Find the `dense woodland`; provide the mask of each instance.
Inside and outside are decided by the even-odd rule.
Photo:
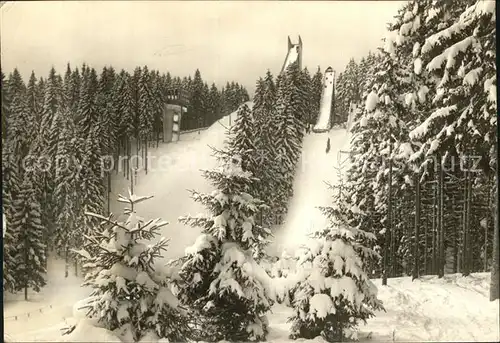
[[[42,288],[46,243],[53,242],[65,252],[71,247],[82,247],[78,254],[87,267],[85,283],[94,290],[89,313],[111,331],[127,325],[132,340],[139,341],[152,331],[158,339],[208,341],[265,341],[269,326],[266,315],[276,301],[294,308],[290,338],[313,338],[320,334],[329,341],[356,339],[356,325],[384,309],[369,278],[381,277],[386,286],[392,277],[411,275],[414,279],[426,274],[469,273],[492,270],[491,301],[498,298],[498,197],[495,14],[495,2],[423,0],[407,2],[397,14],[380,49],[357,62],[352,58],[336,81],[333,123],[350,122],[352,134],[349,169],[340,171],[345,178],[332,187],[333,199],[331,207],[320,208],[330,223],[313,234],[311,245],[302,249],[290,268],[283,268],[285,256],[273,265],[264,247],[272,240],[272,227],[281,224],[293,192],[293,181],[307,125],[316,121],[322,89],[320,68],[313,76],[295,62],[275,78],[269,71],[258,80],[252,107],[239,104],[246,99],[240,86],[232,90],[242,96],[225,110],[239,109],[223,149],[213,151],[221,166],[202,173],[216,190],[205,194],[192,189],[192,198],[206,207],[205,215],[180,217],[181,222],[201,229],[202,233],[165,275],[154,272],[152,263],[168,247],[164,239],[147,246],[139,240],[152,240],[166,222],[138,218],[133,205],[149,198],[132,195],[118,200],[129,204],[124,222],[101,216],[107,183],[92,163],[101,152],[131,150],[123,137],[134,137],[138,141],[155,140],[154,102],[141,87],[143,69],[127,79],[138,80],[137,94],[127,90],[116,106],[135,102],[136,107],[116,110],[105,98],[105,82],[100,82],[88,68],[83,68],[78,101],[56,106],[61,99],[72,99],[63,79],[52,71],[45,85],[37,136],[25,134],[34,122],[26,119],[33,99],[41,99],[35,77],[32,93],[19,82],[22,96],[16,95],[15,72],[9,79],[9,118],[24,118],[22,124],[8,126],[10,157],[31,153],[55,155],[68,150],[89,160],[89,167],[76,174],[51,175],[51,168],[42,173],[19,172],[19,162],[10,158],[6,183],[11,185],[4,194],[4,210],[11,217],[13,229],[8,231],[4,279],[14,290],[26,287]],[[103,113],[137,118],[118,130]],[[89,84],[103,85],[102,91],[91,93]],[[194,106],[193,117],[208,110]],[[37,144],[29,143],[17,137],[31,137]],[[90,104],[82,100],[96,96]],[[76,191],[73,180],[81,180]],[[115,137],[103,141],[95,137]]]
[[[356,62],[352,59],[336,80],[336,111],[345,121],[348,113],[353,111],[351,166],[345,173],[347,180],[338,191],[338,205],[346,212],[350,225],[367,230],[377,235],[378,250],[383,258],[373,267],[373,276],[392,277],[410,275],[416,278],[422,275],[453,273],[467,274],[482,271],[498,271],[498,247],[492,247],[498,241],[497,192],[497,135],[495,9],[493,2],[459,1],[412,1],[402,8],[391,25],[383,47]],[[492,298],[498,298],[498,290],[492,289]]]
[[[56,252],[68,260],[73,259],[69,249],[81,246],[85,235],[91,233],[98,220],[84,215],[85,211],[105,215],[109,210],[109,198],[111,183],[111,171],[100,163],[103,156],[112,156],[117,162],[119,157],[147,152],[148,145],[158,145],[163,131],[163,113],[168,90],[185,89],[190,95],[190,110],[183,118],[182,129],[205,128],[249,99],[246,89],[234,82],[229,82],[219,90],[214,83],[210,88],[202,79],[200,71],[196,70],[194,77],[176,77],[143,67],[137,67],[131,75],[123,70],[118,73],[111,67],[104,67],[100,75],[90,65],[72,69],[69,64],[64,74],[58,74],[53,67],[45,79],[32,73],[26,85],[17,68],[6,78],[2,75],[2,206],[9,228],[4,239],[4,290],[17,291],[31,287],[36,291],[45,284],[43,277],[49,245],[55,248]],[[131,166],[124,166],[124,177],[130,178]],[[78,264],[75,259],[75,273]]]

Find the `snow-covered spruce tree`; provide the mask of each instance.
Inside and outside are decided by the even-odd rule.
[[[118,201],[128,204],[132,207],[124,210],[128,217],[123,223],[92,213],[86,214],[103,222],[100,232],[86,236],[83,249],[75,250],[91,270],[86,276],[84,284],[92,288],[92,293],[86,302],[87,316],[98,321],[99,325],[126,337],[132,337],[135,343],[152,332],[159,338],[165,338],[173,342],[185,341],[188,328],[187,321],[182,309],[178,307],[178,302],[170,290],[170,286],[160,273],[155,272],[154,263],[166,249],[168,241],[163,238],[156,242],[146,245],[143,241],[150,241],[159,235],[159,230],[168,223],[157,219],[147,221],[139,216],[134,209],[135,205],[152,197],[138,196],[130,193],[128,198],[120,197]]]
[[[85,140],[77,140],[78,148],[74,149],[77,154],[80,165],[80,188],[83,195],[79,204],[84,212],[89,212],[102,214],[104,210],[104,202],[105,186],[103,180],[101,166],[99,136],[96,128],[92,128],[89,133],[89,137]],[[82,232],[87,234],[92,232],[92,228],[97,226],[99,222],[90,216],[83,216],[82,221]]]
[[[79,166],[75,163],[77,156],[75,149],[78,145],[74,127],[73,120],[68,110],[63,113],[62,124],[56,158],[60,162],[60,167],[56,169],[54,195],[56,219],[56,228],[52,239],[55,245],[59,250],[59,254],[65,257],[66,263],[65,275],[68,276],[69,249],[81,246],[83,235],[78,225],[78,221],[80,212],[79,206],[81,197],[79,190],[80,180]]]
[[[374,239],[374,235],[359,229],[350,222],[347,215],[347,207],[340,200],[333,207],[326,207],[320,208],[323,213],[330,221],[329,225],[313,234],[313,240],[310,247],[304,249],[299,257],[297,267],[301,278],[293,290],[293,306],[295,314],[288,320],[292,323],[291,338],[302,338],[311,339],[319,335],[323,336],[328,342],[335,342],[357,338],[356,328],[359,322],[374,316],[374,310],[384,310],[381,301],[377,299],[377,289],[369,279],[365,269],[365,260],[371,258],[377,258],[378,254],[369,247]]]
[[[212,123],[219,119],[221,117],[222,113],[221,98],[220,93],[215,84],[216,83],[213,83],[210,88],[209,95],[210,110],[211,122]]]
[[[16,290],[20,290],[24,289],[24,296],[26,301],[28,298],[28,289],[30,288],[38,293],[46,283],[43,275],[46,271],[44,267],[46,259],[44,237],[45,229],[42,225],[40,204],[36,196],[31,179],[32,173],[26,173],[19,194],[14,203],[14,212],[12,221],[9,230],[16,239],[15,254],[17,265],[13,276],[16,281]]]
[[[228,149],[228,153],[231,155],[238,155],[241,157],[242,169],[249,172],[254,176],[259,168],[256,160],[255,131],[255,123],[251,111],[247,105],[243,104],[237,111],[237,117],[231,129],[229,140],[227,141]],[[251,189],[255,189],[254,185]]]
[[[486,199],[479,194],[494,188],[495,162],[496,153],[491,138],[495,137],[497,129],[496,110],[496,100],[490,100],[489,86],[496,81],[494,30],[495,25],[494,6],[491,2],[461,1],[414,2],[405,15],[398,38],[401,43],[397,53],[406,48],[412,70],[413,88],[405,97],[416,109],[409,125],[413,130],[410,135],[411,140],[420,147],[411,158],[412,163],[424,171],[425,181],[434,179],[438,184],[436,198],[442,193],[447,200],[438,204],[437,234],[445,239],[438,240],[437,248],[433,242],[432,270],[441,276],[445,274],[445,259],[451,262],[446,268],[468,274],[475,261],[467,252],[472,251],[477,259],[484,241],[484,234],[474,228],[480,226],[480,216],[493,217],[485,207],[472,209],[472,218],[464,218],[466,198],[476,198],[475,205]],[[466,173],[460,168],[450,168],[441,174],[439,166],[459,165],[457,161],[472,163],[461,159],[465,156],[480,156],[479,172]],[[469,183],[474,183],[473,187],[466,195],[464,191]],[[424,211],[422,217],[434,216]],[[437,262],[435,263],[434,250],[437,250]]]
[[[16,240],[10,227],[7,230],[7,227],[11,225],[7,223],[7,219],[5,215],[5,210],[2,206],[3,216],[3,227],[4,231],[3,236],[3,291],[14,292],[17,288],[18,290],[17,281],[15,277],[18,261],[16,260],[15,251]]]
[[[344,98],[345,97],[344,84],[344,75],[342,72],[337,75],[335,82],[335,114],[339,121],[342,122],[348,121],[347,120],[349,108]]]
[[[459,154],[468,155],[473,153],[482,157],[481,169],[490,174],[490,152],[492,139],[496,134],[497,127],[496,108],[496,93],[495,34],[495,4],[487,1],[479,1],[466,9],[462,6],[462,12],[455,21],[442,30],[427,38],[415,60],[416,72],[421,73],[423,66],[434,82],[435,96],[433,100],[434,112],[418,127],[413,131],[411,137],[423,143],[420,153],[430,155],[436,151],[449,150],[452,144]]]
[[[38,128],[40,123],[42,103],[39,100],[37,93],[37,80],[34,72],[32,72],[27,86],[27,100],[29,111],[31,114],[31,116],[28,129],[26,130],[34,135],[38,132]]]
[[[303,86],[306,91],[307,91],[307,95],[304,100],[304,106],[305,110],[304,119],[304,123],[308,124],[313,122],[313,118],[312,105],[313,103],[312,98],[314,98],[314,91],[312,85],[312,78],[306,66],[301,72]]]
[[[82,79],[80,83],[80,94],[77,109],[77,113],[75,121],[78,129],[79,137],[85,139],[89,136],[90,130],[94,127],[98,117],[95,101],[95,91],[94,87],[97,87],[97,77],[94,70],[92,69],[93,72],[89,71],[88,67],[82,69]]]
[[[9,85],[8,89],[10,101],[9,112],[9,140],[8,142],[12,147],[14,154],[17,158],[17,163],[20,163],[20,160],[25,157],[28,151],[34,132],[30,132],[31,124],[26,87],[18,70],[15,68],[9,79],[8,85]]]
[[[153,129],[154,111],[153,95],[151,86],[151,76],[147,67],[148,66],[144,66],[142,70],[138,85],[138,102],[139,124],[139,130],[140,138],[146,145],[144,146],[147,150],[147,143],[151,134]]]
[[[12,223],[15,211],[14,206],[14,201],[19,195],[20,188],[21,184],[19,176],[19,170],[16,156],[12,152],[12,148],[8,141],[3,140],[7,137],[2,136],[3,143],[2,146],[2,212],[7,222]],[[3,290],[14,291],[16,288],[16,280],[14,275],[18,265],[15,254],[17,242],[17,238],[9,224],[9,230],[3,238],[3,269]],[[2,90],[2,97],[5,96],[3,88]],[[7,113],[3,112],[2,116]]]
[[[272,175],[280,181],[274,189],[278,197],[273,207],[273,215],[278,219],[278,223],[286,211],[288,201],[292,194],[293,179],[295,172],[295,168],[300,156],[303,137],[305,132],[305,124],[306,104],[305,100],[308,96],[307,86],[297,63],[293,63],[287,69],[286,73],[280,75],[280,79],[276,97],[276,114],[272,114],[270,124],[274,129],[274,153],[270,155],[277,169]]]
[[[0,86],[1,90],[1,120],[2,144],[7,140],[8,132],[8,120],[9,116],[10,100],[8,94],[8,81],[5,76],[2,70],[1,73],[1,82]],[[4,146],[4,144],[1,145]]]
[[[163,130],[163,111],[165,102],[163,98],[164,97],[161,82],[160,76],[158,71],[152,72],[153,78],[152,87],[154,106],[154,119],[153,123],[154,129],[154,134],[157,146],[158,146],[160,134]]]
[[[318,68],[311,81],[310,103],[311,105],[311,117],[309,123],[315,125],[319,114],[321,95],[323,90],[323,75],[319,65]]]
[[[186,255],[180,259],[182,266],[179,273],[181,280],[178,284],[180,301],[191,308],[195,316],[200,318],[202,332],[194,338],[212,342],[222,340],[235,341],[264,340],[268,331],[266,315],[272,305],[266,286],[267,274],[257,263],[253,257],[263,250],[270,232],[266,229],[255,223],[255,217],[263,203],[248,193],[252,178],[251,173],[243,171],[240,157],[226,154],[219,158],[224,162],[223,167],[210,171],[204,171],[204,176],[215,185],[216,190],[209,194],[202,194],[192,190],[192,196],[194,200],[203,204],[209,209],[210,215],[195,217],[181,217],[179,221],[194,227],[202,227],[202,232],[194,245],[186,250]]]

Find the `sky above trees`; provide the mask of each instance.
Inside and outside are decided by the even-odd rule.
[[[397,1],[297,2],[262,2],[252,1],[202,2],[148,1],[134,2],[55,1],[42,3],[22,2],[4,4],[0,10],[1,31],[2,69],[11,70],[16,66],[26,80],[33,69],[38,75],[45,75],[53,64],[59,71],[69,62],[75,65],[80,65],[85,62],[99,69],[106,65],[131,71],[137,65],[146,65],[154,69],[171,71],[175,75],[193,74],[197,67],[201,70],[204,78],[219,85],[229,79],[236,80],[253,92],[256,78],[270,68],[273,73],[279,72],[286,54],[288,34],[295,43],[299,33],[304,43],[303,64],[313,71],[320,64],[323,70],[330,65],[337,71],[343,70],[350,57],[360,58],[380,45],[385,33],[386,23],[390,22],[403,2]]]

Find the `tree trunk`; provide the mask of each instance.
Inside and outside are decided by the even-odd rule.
[[[432,274],[437,274],[437,250],[438,246],[437,241],[437,199],[437,184],[434,180],[433,185],[432,208],[432,270]]]
[[[498,211],[498,175],[495,175],[495,184],[496,182],[494,197],[494,206],[492,206],[493,215],[494,221],[494,230],[493,249],[492,260],[491,273],[490,296],[490,302],[500,298],[499,289],[500,291],[499,282],[500,284],[499,271],[499,234]]]
[[[485,229],[484,236],[484,248],[483,265],[483,269],[486,273],[488,269],[488,263],[487,259],[488,255],[487,251],[488,245],[488,227],[490,223],[488,210],[486,213],[484,231]],[[493,206],[492,205],[491,197],[492,193],[491,188],[491,176],[488,181],[488,185],[490,186],[490,189],[488,193],[487,207]]]
[[[469,188],[468,183],[469,185],[469,175],[467,171],[464,172],[465,177],[464,186],[464,191],[463,214],[463,243],[462,254],[463,276],[468,276],[470,273],[470,269],[468,257],[468,245],[469,247],[468,240],[469,240],[468,233],[468,208],[469,200],[468,202],[469,193],[468,195]]]
[[[148,139],[146,139],[145,149],[144,166],[145,170],[145,174],[147,175],[148,169],[148,161],[147,157],[148,153]]]
[[[112,212],[110,211],[111,187],[111,172],[107,172],[107,181],[108,185],[107,198],[107,211],[108,215]]]
[[[424,236],[424,263],[423,261],[424,267],[424,275],[428,275],[428,249],[428,232],[429,222],[427,214],[425,217]],[[424,191],[428,189],[429,188],[425,186]],[[427,192],[425,192],[426,200],[427,198]],[[424,216],[426,211],[424,209]]]
[[[134,173],[129,173],[131,174],[130,177],[130,190],[133,195],[134,193],[134,175],[135,177]]]
[[[158,126],[156,134],[156,148],[160,147],[159,146],[160,136],[160,130]]]
[[[389,248],[390,240],[389,219],[387,225],[385,225],[384,242],[383,264],[382,281],[382,285],[387,285],[388,271]],[[389,187],[389,193],[390,191],[390,185]],[[388,199],[390,199],[389,195]]]
[[[67,246],[65,249],[65,278],[67,278],[69,274],[69,255],[68,257],[69,253],[68,250],[69,250]]]
[[[471,177],[470,172],[468,172],[467,195],[467,200],[466,225],[467,229],[466,233],[467,237],[466,253],[467,263],[467,270],[469,274],[474,271],[473,254],[473,246],[472,241],[473,243],[473,238],[471,235],[471,224],[470,226],[472,193],[473,191],[472,187],[473,185],[473,181]]]
[[[24,245],[25,250],[24,253],[25,274],[27,273],[27,269],[29,265],[29,255],[28,257],[29,252],[29,248],[27,242],[27,240],[25,240]],[[24,289],[24,296],[26,302],[28,299],[28,286],[29,282],[28,279],[28,275],[24,275],[25,280]]]
[[[139,160],[138,158],[140,150],[139,151],[140,147],[140,139],[139,135],[137,135],[136,144],[136,169],[140,168],[139,167]]]
[[[420,207],[421,203],[420,194],[420,178],[418,172],[415,177],[416,196],[415,197],[415,226],[414,231],[415,229],[414,238],[414,260],[412,280],[418,279],[419,275],[419,246],[420,224]]]
[[[132,146],[131,148],[131,139],[127,139],[126,144],[126,154],[127,158],[125,161],[125,166],[126,170],[127,180],[129,180],[130,176],[131,167],[130,163]]]
[[[453,266],[453,270],[454,274],[459,272],[458,266],[459,256],[459,235],[458,230],[454,230],[453,241],[453,247],[454,257]],[[454,212],[455,212],[456,206],[456,198],[455,195],[452,199],[452,207]]]
[[[392,200],[393,202],[392,195],[392,158],[391,160],[392,154],[392,139],[391,139],[389,147],[390,148],[389,153],[389,164],[388,187],[388,202],[387,217],[388,223],[387,227],[389,232],[390,242],[390,251],[391,255],[390,264],[390,269],[391,271],[389,275],[390,277],[394,277],[395,254],[394,247],[394,229],[392,223]]]
[[[439,195],[438,210],[438,231],[439,235],[438,242],[439,247],[438,249],[439,253],[438,264],[438,277],[440,278],[444,276],[444,268],[445,264],[444,251],[444,208],[443,210],[444,204],[444,172],[443,167],[442,160],[441,156],[438,157],[439,163],[439,174],[438,191]]]

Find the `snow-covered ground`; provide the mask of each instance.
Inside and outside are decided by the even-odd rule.
[[[488,299],[490,273],[477,273],[465,278],[457,274],[447,275],[442,279],[428,276],[412,282],[409,277],[389,279],[388,286],[381,286],[381,279],[373,280],[379,290],[379,298],[383,301],[387,312],[378,312],[376,316],[360,327],[360,342],[375,341],[383,342],[394,341],[400,342],[447,341],[496,341],[500,340],[499,329],[498,300],[490,303]],[[61,328],[75,321],[71,318],[73,305],[87,295],[87,291],[79,287],[80,281],[75,277],[64,278],[62,262],[56,260],[50,265],[49,284],[42,292],[29,302],[21,300],[22,294],[15,298],[8,295],[4,295],[4,328],[6,341],[28,342],[39,341],[74,341],[119,342],[117,338],[105,330],[84,324],[76,329],[71,335],[61,336]],[[269,317],[271,327],[268,341],[277,343],[282,342],[292,342],[288,339],[289,325],[286,320],[292,313],[291,309],[283,305],[275,305]],[[318,337],[316,341],[324,341]]]
[[[36,341],[58,341],[62,340],[61,333],[61,328],[66,327],[65,323],[73,317],[73,305],[84,297],[88,296],[89,290],[81,287],[82,279],[74,276],[73,268],[70,265],[68,278],[64,278],[64,261],[57,259],[50,259],[48,265],[47,284],[39,294],[29,291],[29,301],[24,301],[24,292],[13,295],[8,293],[4,294],[4,325],[5,341],[33,342]]]
[[[381,286],[380,280],[374,280],[387,312],[381,312],[365,326],[361,326],[360,340],[391,341],[499,341],[499,328],[498,302],[488,302],[489,273],[480,273],[464,278],[457,275],[448,275],[441,279],[426,277],[412,282],[410,278],[389,279],[388,286]],[[225,137],[225,126],[229,126],[230,118],[226,117],[205,131],[183,135],[178,143],[160,145],[159,149],[150,149],[158,158],[164,155],[162,166],[153,164],[147,175],[140,171],[136,190],[138,195],[154,195],[153,199],[138,205],[138,210],[142,216],[149,218],[159,217],[171,223],[164,228],[163,235],[170,239],[170,248],[165,257],[175,257],[184,253],[185,247],[193,244],[199,230],[179,224],[176,219],[182,215],[198,213],[204,209],[190,199],[188,189],[208,191],[212,188],[201,175],[199,169],[211,169],[216,163],[209,146],[222,147]],[[110,342],[119,340],[107,331],[83,323],[70,335],[62,337],[60,329],[75,321],[72,317],[74,304],[88,295],[88,290],[80,287],[81,280],[72,276],[72,268],[68,278],[64,278],[64,263],[59,260],[52,260],[49,266],[48,284],[39,295],[30,294],[30,301],[24,302],[22,293],[15,296],[4,294],[4,327],[6,341],[81,341]],[[282,228],[276,234],[274,248],[279,251],[285,247],[290,253],[306,240],[312,229],[320,227],[326,223],[315,206],[330,205],[332,194],[324,182],[336,183],[337,177],[334,167],[343,164],[346,156],[339,154],[339,150],[348,150],[349,135],[343,129],[334,129],[328,132],[306,135],[301,159],[297,172],[289,213]],[[270,332],[268,340],[272,342],[289,342],[287,317],[291,314],[291,309],[277,304],[270,315]],[[120,189],[116,186],[116,193],[126,194],[127,183],[123,182]],[[326,140],[330,137],[331,150],[326,154]],[[113,202],[113,212],[121,213],[120,207]]]

